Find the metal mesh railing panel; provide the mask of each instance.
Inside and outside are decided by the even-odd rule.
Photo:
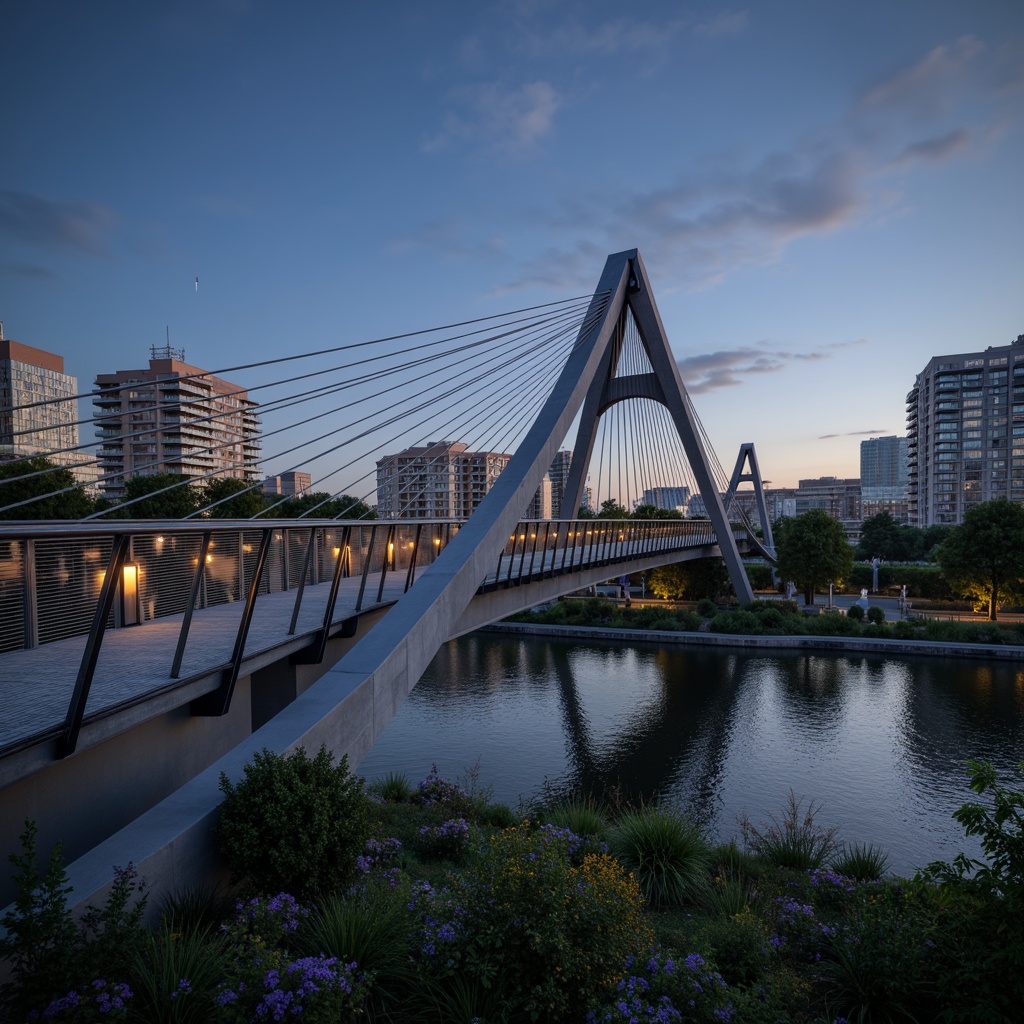
[[[25,619],[24,612],[25,590],[25,559],[26,541],[0,541],[0,651],[18,650],[25,645]]]
[[[210,606],[236,601],[241,598],[238,567],[238,560],[240,548],[240,535],[236,532],[223,531],[213,534],[205,572],[205,605]],[[255,561],[255,551],[250,556]]]
[[[134,537],[132,544],[132,558],[139,566],[139,594],[141,619],[147,621],[169,615],[180,614],[186,610],[201,546],[201,536],[197,534],[157,534]]]
[[[91,626],[113,544],[112,535],[101,537],[39,539],[35,544],[38,632],[38,642],[42,644],[89,632]]]

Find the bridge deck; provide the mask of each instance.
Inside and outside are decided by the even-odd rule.
[[[127,628],[106,631],[87,707],[86,721],[98,719],[114,710],[170,689],[176,689],[227,665],[240,621],[244,602],[234,602],[194,612],[179,678],[171,678],[170,671],[183,617],[181,613]],[[37,737],[41,739],[63,725],[86,643],[84,635],[0,656],[0,698],[6,711],[0,723],[0,752]],[[295,590],[261,595],[257,601],[243,656],[247,662],[286,643],[295,599]],[[326,583],[306,587],[296,628],[296,636],[308,635],[321,627],[330,585]],[[338,623],[354,615],[361,579],[343,579],[331,623]],[[380,604],[389,604],[401,596],[405,580],[389,573]],[[364,600],[364,612],[381,606]],[[372,583],[374,597],[379,580]]]
[[[235,601],[194,611],[179,677],[169,675],[184,614],[171,615],[132,626],[105,631],[85,713],[84,723],[96,722],[120,711],[164,695],[168,698],[152,710],[158,714],[218,685],[220,670],[227,668],[245,603]],[[62,729],[87,641],[82,635],[0,655],[0,698],[6,711],[0,723],[0,757],[55,736]],[[306,585],[294,635],[288,633],[296,595],[294,588],[258,596],[244,651],[243,676],[282,656],[281,647],[308,645],[322,625],[331,584]],[[613,574],[615,565],[648,554],[661,544],[632,540],[617,540],[601,544],[581,543],[577,546],[546,550],[528,549],[503,555],[480,584],[481,593],[508,586],[528,585],[533,580],[604,566]],[[341,579],[331,627],[355,615],[377,610],[398,600],[406,588],[406,571],[389,571],[380,588],[380,573],[369,572],[364,584],[360,575]],[[190,687],[188,695],[175,697],[175,692]],[[358,612],[361,587],[365,596]]]

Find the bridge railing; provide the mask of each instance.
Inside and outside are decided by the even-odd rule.
[[[506,543],[493,572],[489,573],[481,586],[482,591],[523,584],[533,579],[548,578],[588,567],[610,566],[633,557],[683,550],[717,543],[712,523],[706,520],[615,520],[586,519],[555,521],[522,521]]]
[[[111,607],[104,620],[106,627],[120,627],[246,599],[262,552],[262,568],[256,595],[295,590],[297,612],[305,586],[331,581],[338,567],[340,578],[355,577],[377,580],[388,573],[404,572],[410,586],[417,570],[431,564],[459,529],[456,521],[274,521],[266,523],[221,520],[195,523],[178,521],[128,521],[99,528],[95,524],[55,522],[0,525],[0,652],[29,648],[91,632],[103,591],[112,589]],[[113,588],[105,587],[115,553],[125,544]],[[359,593],[357,611],[375,596],[368,586]]]

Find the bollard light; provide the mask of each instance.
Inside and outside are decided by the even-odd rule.
[[[122,610],[122,624],[126,626],[138,624],[138,576],[139,568],[137,564],[128,560],[124,565],[122,571],[121,592]]]

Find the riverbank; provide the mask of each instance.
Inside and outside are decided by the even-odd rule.
[[[626,643],[650,643],[667,646],[756,648],[777,651],[803,650],[844,651],[871,654],[929,656],[941,658],[966,658],[1011,661],[1024,659],[1024,646],[955,643],[942,641],[890,639],[845,636],[789,635],[776,636],[724,634],[706,632],[621,628],[602,626],[576,626],[515,622],[499,622],[480,629],[478,633],[498,633],[528,635],[549,638],[620,641]]]

